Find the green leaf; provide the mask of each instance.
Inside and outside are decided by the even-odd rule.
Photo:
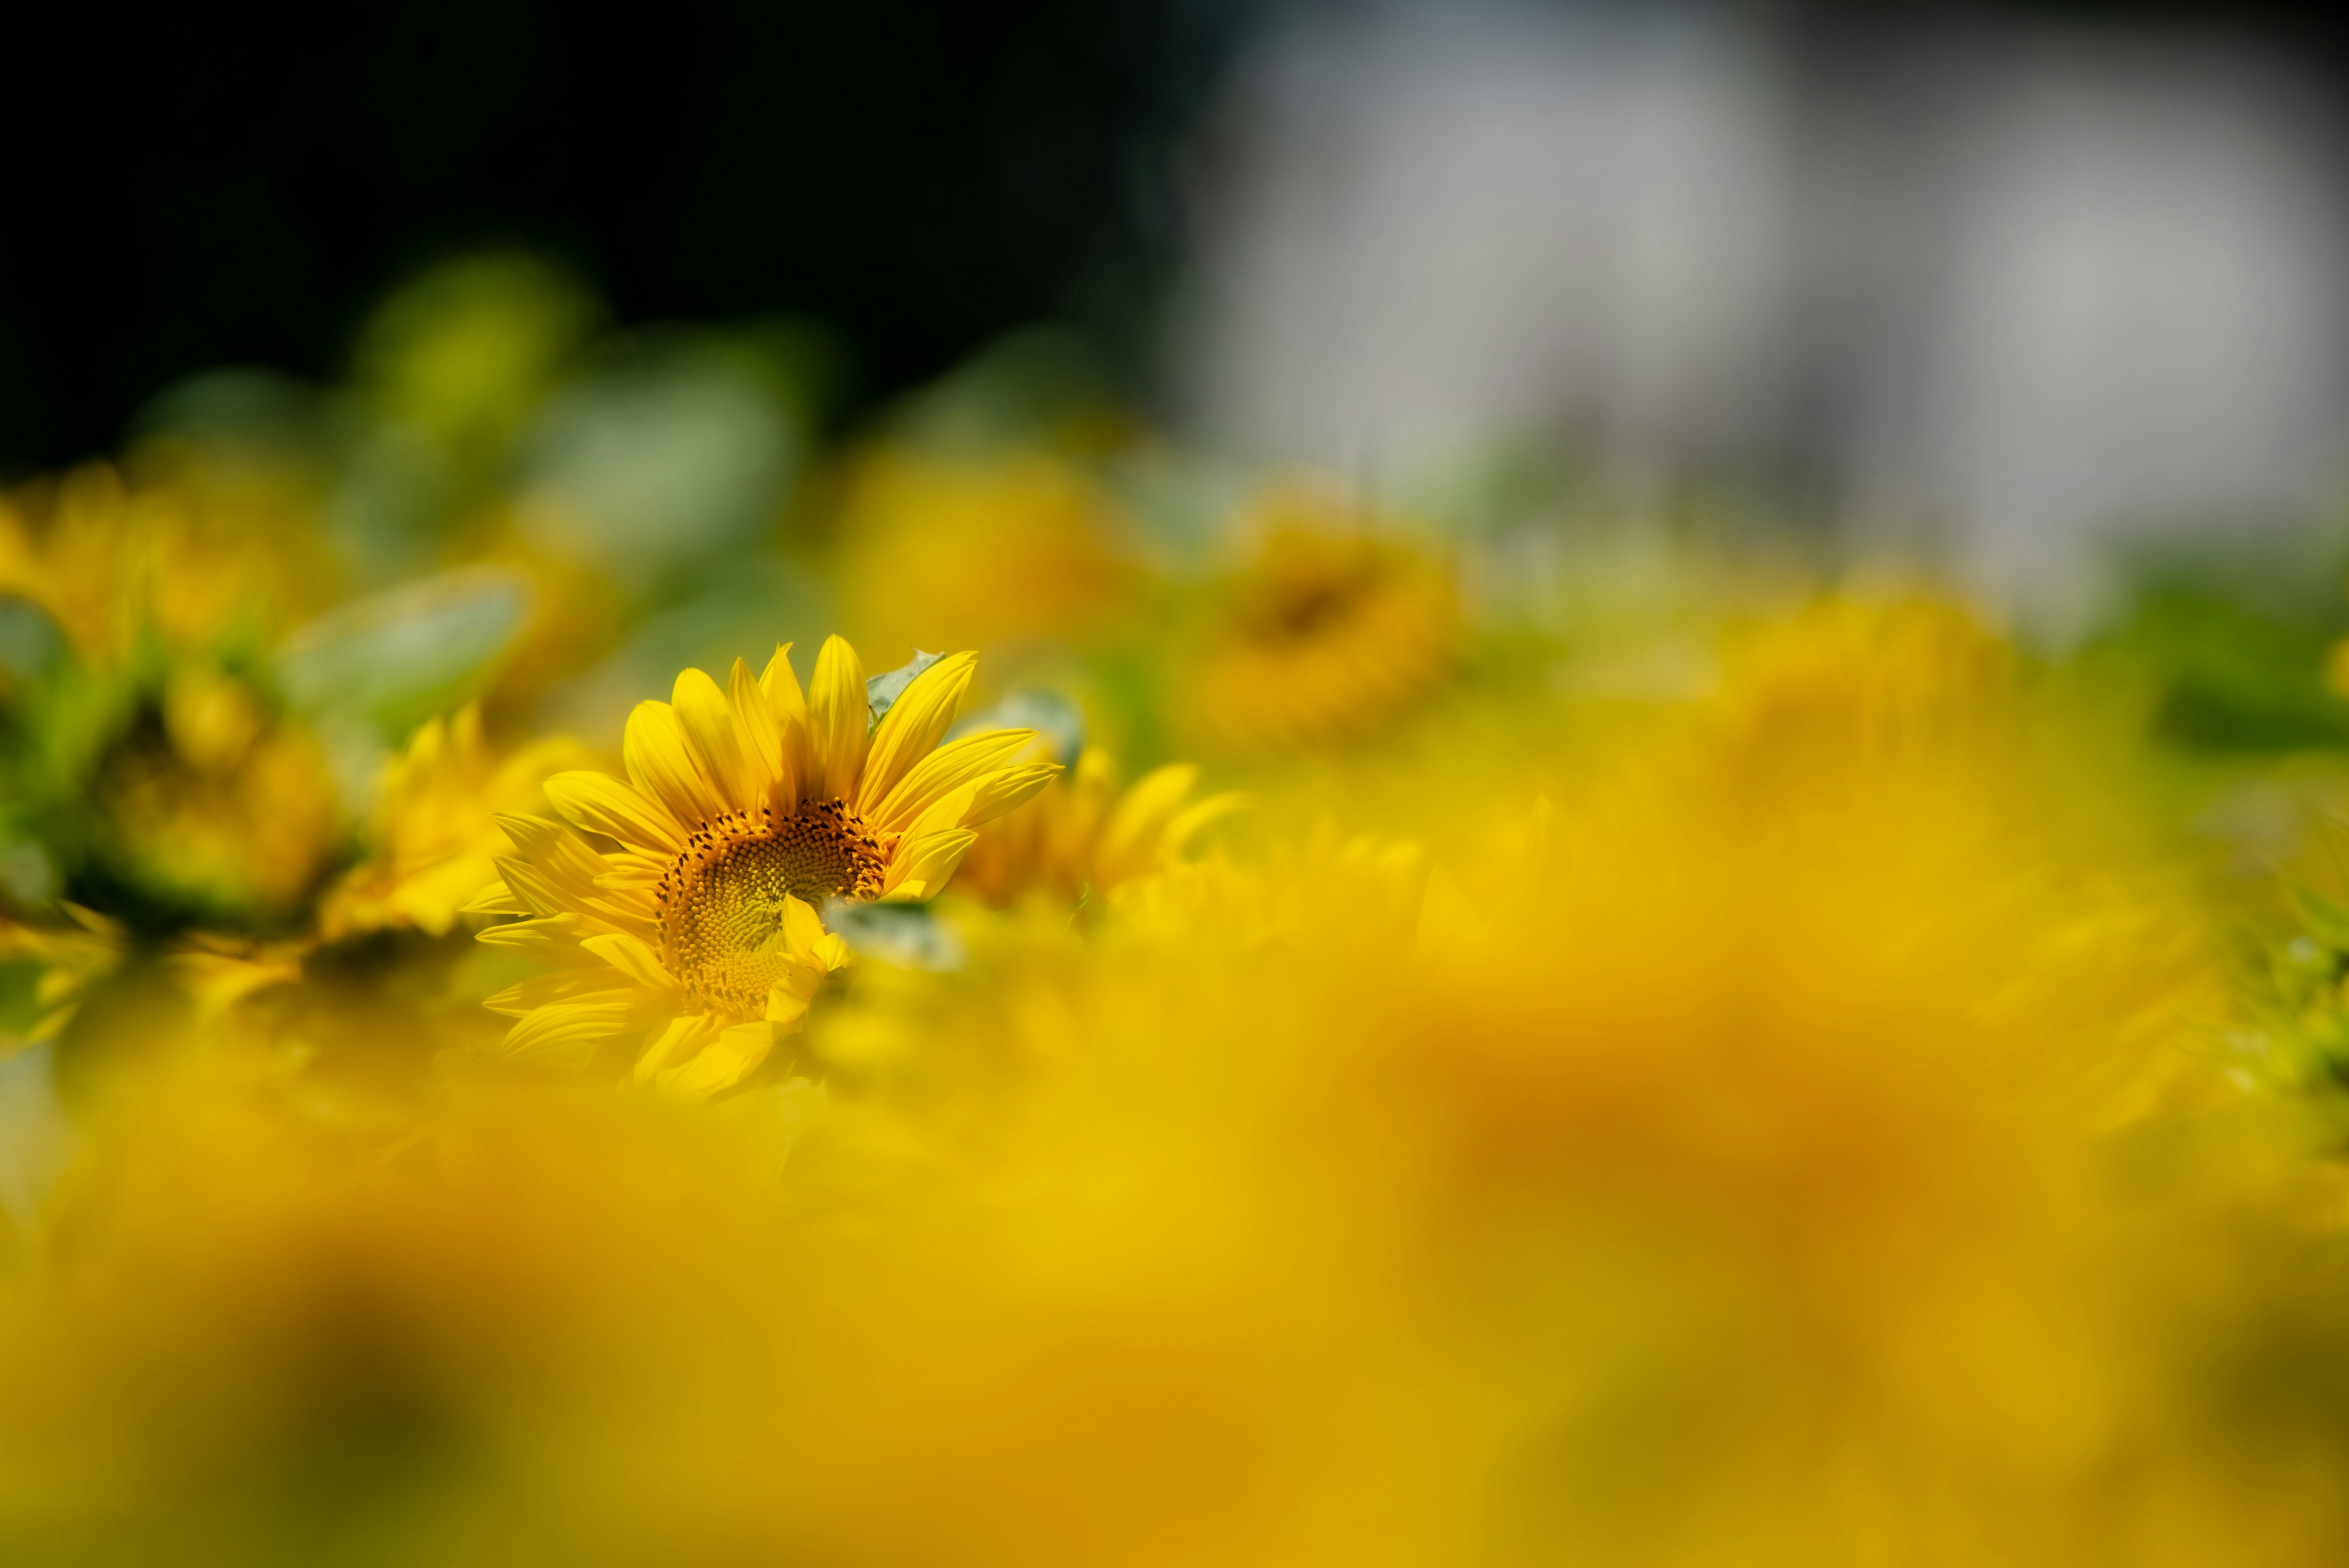
[[[948,732],[948,740],[993,729],[1018,728],[1036,730],[1050,747],[1054,761],[1072,767],[1086,742],[1087,729],[1083,714],[1074,702],[1058,691],[1038,686],[1013,690],[988,708],[962,717]]]
[[[897,669],[868,678],[866,682],[871,722],[876,726],[888,711],[914,680],[943,657],[937,653],[926,653],[917,650],[911,660]]]
[[[834,899],[826,903],[823,915],[827,927],[858,955],[902,967],[940,972],[958,971],[967,962],[968,953],[959,934],[926,906],[902,903],[854,903]]]
[[[0,594],[0,690],[34,685],[46,679],[67,655],[63,634],[47,611],[33,601],[15,595]]]
[[[492,566],[456,570],[339,607],[292,634],[277,655],[275,672],[281,690],[295,710],[313,721],[362,722],[388,743],[395,742],[425,720],[460,704],[473,693],[526,625],[533,598],[529,580],[519,573]]]

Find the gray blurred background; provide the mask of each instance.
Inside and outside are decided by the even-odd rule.
[[[2000,599],[2060,616],[2086,600],[2116,542],[2302,528],[2333,508],[2349,427],[2349,175],[2332,57],[2276,16],[2014,11],[1825,16],[1720,5],[1630,5],[1449,3],[1288,6],[1251,39],[1194,150],[1189,265],[1167,346],[1174,400],[1185,426],[1252,458],[1311,459],[1391,485],[1526,441],[1571,450],[1600,492],[1631,504],[1698,479],[1717,482],[1879,548],[1906,547],[1954,567]]]

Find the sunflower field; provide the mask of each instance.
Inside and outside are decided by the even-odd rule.
[[[2015,629],[1942,581],[1699,487],[1609,502],[1566,461],[1505,453],[1411,489],[1216,462],[1148,429],[1061,338],[1018,337],[852,430],[828,421],[824,346],[788,323],[618,334],[559,269],[497,254],[428,271],[376,310],[338,386],[222,372],[173,392],[117,457],[0,493],[0,1562],[32,1564],[2332,1564],[2349,1556],[2349,576],[2331,556],[2134,565],[2093,628],[2059,640]]]

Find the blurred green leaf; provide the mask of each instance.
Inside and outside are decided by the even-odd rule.
[[[967,963],[967,950],[959,934],[925,904],[857,904],[834,899],[827,902],[823,915],[827,927],[858,955],[902,967],[940,972],[958,971]]]
[[[1053,759],[1065,766],[1072,766],[1084,747],[1088,733],[1085,719],[1076,703],[1058,691],[1041,687],[1022,687],[1009,692],[987,708],[960,718],[948,733],[948,740],[992,729],[1017,728],[1036,730],[1051,749]]]
[[[341,606],[288,637],[276,658],[275,679],[292,707],[323,732],[361,725],[385,744],[394,743],[429,717],[456,706],[473,694],[526,625],[533,604],[532,586],[519,572],[471,566]]]
[[[872,722],[877,725],[895,702],[917,677],[939,660],[942,654],[916,651],[909,661],[897,669],[868,678],[866,684]]]
[[[2343,593],[2339,570],[2311,570],[2307,562],[2278,558],[2171,563],[2140,573],[2124,611],[2098,643],[2097,650],[2151,679],[2158,695],[2155,723],[2164,738],[2194,750],[2234,753],[2349,748],[2349,704],[2327,686],[2324,674],[2333,648],[2349,629],[2349,599]]]
[[[43,607],[19,596],[0,594],[0,696],[14,689],[39,683],[59,666],[67,652],[63,634]]]

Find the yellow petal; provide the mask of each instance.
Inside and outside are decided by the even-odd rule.
[[[823,774],[818,796],[853,801],[866,753],[869,715],[864,673],[856,653],[843,639],[829,637],[820,655],[811,682],[809,702],[811,735]]]
[[[1159,836],[1174,816],[1198,777],[1198,768],[1189,763],[1169,763],[1155,770],[1137,781],[1117,803],[1102,830],[1094,858],[1114,881],[1140,872],[1154,862]]]
[[[826,934],[820,916],[812,906],[795,896],[786,895],[781,932],[785,950],[796,956],[811,954]]]
[[[719,1033],[723,1022],[719,1014],[695,1013],[678,1016],[654,1033],[636,1064],[633,1075],[635,1082],[641,1086],[650,1085],[658,1074],[690,1057]]]
[[[602,858],[564,825],[519,814],[493,813],[492,821],[527,860],[549,872],[589,884],[602,868]]]
[[[1025,729],[1008,729],[978,732],[942,746],[918,761],[897,785],[885,796],[877,811],[867,815],[867,820],[881,832],[902,832],[947,793],[1006,765],[1036,739],[1036,731]]]
[[[755,789],[762,794],[781,776],[781,728],[772,706],[745,661],[738,658],[729,672],[728,701],[738,731],[742,738],[746,765]]]
[[[584,1068],[594,1057],[597,1044],[626,1027],[629,1010],[625,1002],[574,1002],[543,1006],[517,1022],[502,1042],[501,1053],[512,1057],[547,1061]]]
[[[546,1006],[570,1002],[625,1005],[632,1001],[632,988],[613,984],[614,977],[600,970],[569,970],[532,977],[489,997],[483,1005],[491,1011],[519,1018]]]
[[[1225,816],[1248,809],[1253,804],[1253,797],[1243,792],[1223,792],[1191,805],[1179,813],[1160,835],[1158,854],[1161,858],[1179,854],[1195,834],[1207,825]]]
[[[957,828],[929,834],[913,844],[895,883],[883,896],[883,901],[895,902],[920,901],[934,896],[942,889],[978,836],[973,830]]]
[[[554,775],[543,786],[550,804],[565,820],[583,831],[596,833],[627,844],[670,855],[681,848],[685,836],[670,815],[619,780],[595,772],[574,771]]]
[[[790,1034],[803,1026],[806,1015],[826,973],[823,967],[809,966],[793,969],[787,980],[771,988],[763,1018],[778,1033]]]
[[[1062,771],[1058,763],[1036,763],[1002,771],[988,775],[978,782],[971,803],[961,819],[963,826],[977,826],[999,817],[1033,798]]]
[[[792,644],[779,643],[760,680],[760,685],[779,720],[798,719],[804,724],[807,715],[807,704],[790,659]]]
[[[639,792],[662,804],[688,832],[724,814],[727,808],[724,799],[694,756],[682,724],[673,708],[664,701],[639,701],[629,716],[624,736],[623,757],[629,777]]]
[[[916,678],[895,701],[873,733],[856,802],[860,813],[876,805],[918,761],[932,752],[954,721],[975,672],[976,653],[965,651],[939,659]]]
[[[775,1027],[762,1021],[731,1026],[722,1031],[683,1065],[657,1073],[654,1080],[662,1093],[685,1100],[701,1100],[735,1085],[758,1067],[773,1049]]]
[[[913,846],[934,833],[962,827],[980,788],[989,776],[968,782],[936,799],[905,832],[893,857],[901,867],[904,863],[903,857],[911,853]]]
[[[526,916],[532,912],[501,879],[488,884],[460,907],[457,912],[461,915],[498,915]]]
[[[523,951],[546,961],[577,966],[590,961],[578,946],[581,916],[566,913],[548,918],[528,919],[488,927],[478,934],[476,940],[487,945]]]
[[[565,898],[561,888],[538,868],[518,858],[502,857],[494,862],[507,887],[523,905],[528,915],[544,918],[564,913],[572,907],[572,900]]]
[[[759,682],[772,709],[778,729],[781,763],[773,804],[780,814],[793,810],[800,800],[819,794],[822,780],[812,735],[810,710],[789,658],[792,644],[780,644]]]
[[[610,932],[583,939],[580,946],[602,958],[640,985],[655,991],[680,992],[680,984],[666,969],[647,944],[626,933]]]
[[[706,672],[693,667],[680,672],[673,686],[672,707],[705,775],[715,784],[727,807],[740,809],[763,798],[765,777],[753,772],[746,756],[742,737],[728,696]]]

